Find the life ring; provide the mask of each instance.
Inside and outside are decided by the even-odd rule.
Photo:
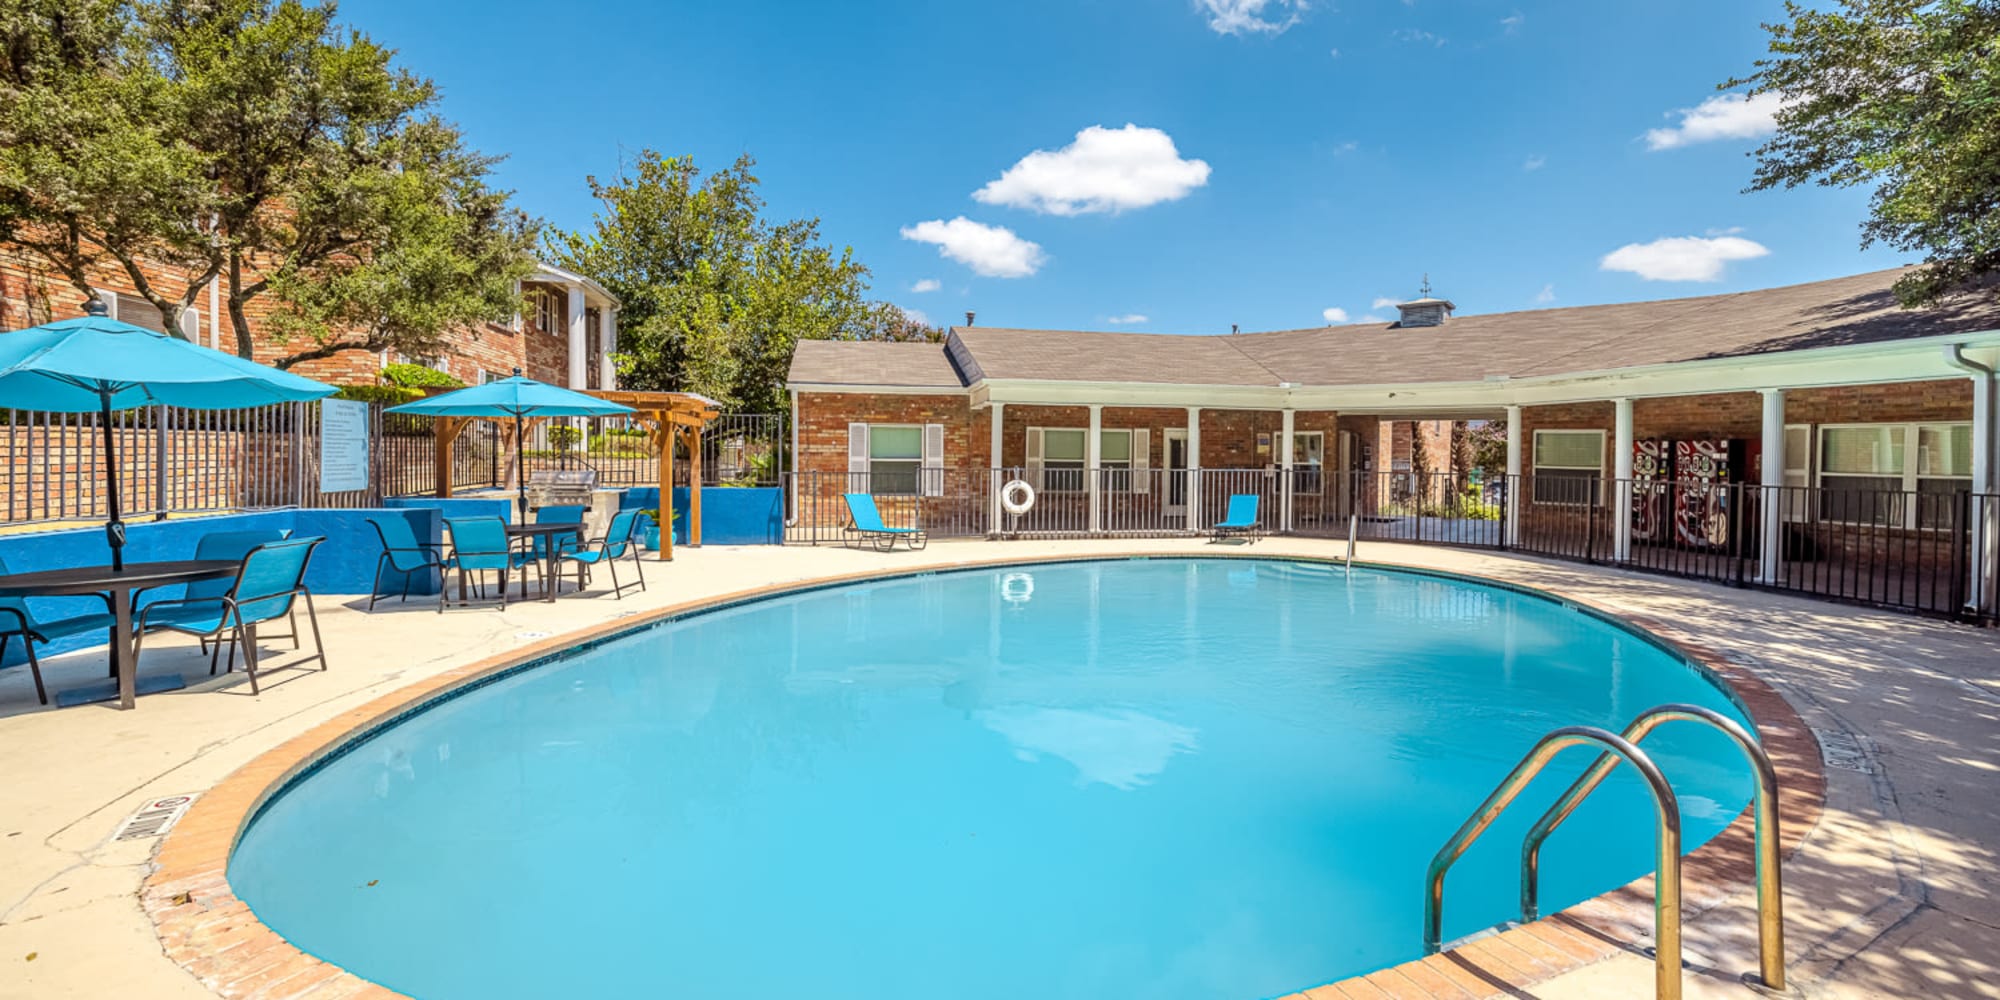
[[[1019,606],[1032,600],[1034,589],[1033,577],[1027,572],[1008,573],[1001,581],[1001,597],[1009,604]]]
[[[1016,479],[1007,483],[1001,490],[1000,501],[1004,510],[1010,514],[1021,515],[1031,510],[1036,502],[1036,493],[1032,486],[1024,480]]]

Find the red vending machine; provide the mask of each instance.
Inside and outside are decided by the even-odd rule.
[[[1664,541],[1667,533],[1667,495],[1672,482],[1672,443],[1666,440],[1648,439],[1635,441],[1632,469],[1633,480],[1632,537],[1638,541]]]
[[[1741,481],[1749,466],[1745,442],[1733,439],[1677,440],[1673,448],[1673,479],[1675,483],[1672,520],[1674,540],[1679,544],[1697,548],[1728,549],[1731,538],[1731,519],[1739,513],[1733,509],[1731,483]]]

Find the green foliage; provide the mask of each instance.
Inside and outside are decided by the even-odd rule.
[[[394,385],[350,385],[339,387],[333,398],[361,401],[393,406],[423,398],[425,394],[421,391]]]
[[[574,451],[582,436],[582,430],[565,424],[552,424],[547,427],[547,440],[556,454],[566,454]]]
[[[335,6],[290,0],[25,0],[0,13],[15,59],[0,68],[0,235],[86,292],[89,266],[115,262],[166,318],[169,330],[211,278],[221,277],[240,356],[249,357],[256,336],[247,306],[269,296],[262,333],[302,348],[277,362],[280,368],[350,349],[393,350],[419,358],[437,353],[446,332],[471,322],[505,319],[517,309],[513,281],[529,272],[532,226],[487,184],[493,161],[467,148],[457,128],[435,116],[435,86],[392,64],[392,52],[334,22]],[[173,299],[149,282],[140,260],[162,263],[185,279],[186,294]]]
[[[1821,11],[1787,0],[1787,22],[1769,25],[1771,56],[1756,63],[1756,73],[1723,86],[1751,85],[1751,93],[1781,94],[1787,101],[1777,115],[1778,133],[1758,150],[1753,191],[1813,183],[1832,186],[1874,186],[1870,217],[1862,226],[1863,247],[1877,242],[1924,255],[1927,263],[1898,282],[1897,292],[1907,306],[1933,302],[2000,272],[2000,43],[2000,5],[1991,0],[1842,0]]]
[[[866,302],[868,270],[854,259],[851,248],[833,249],[823,244],[818,219],[767,221],[752,158],[746,155],[725,169],[703,176],[693,160],[644,150],[630,168],[608,181],[590,178],[591,191],[603,206],[589,232],[547,234],[547,252],[562,266],[592,276],[621,299],[618,361],[622,384],[636,389],[693,391],[715,398],[737,412],[775,412],[784,408],[783,382],[796,344],[801,339],[915,339],[936,334],[888,304]]]
[[[453,389],[465,387],[465,383],[452,375],[427,366],[411,363],[392,363],[383,367],[379,376],[386,385],[413,389],[436,388]]]

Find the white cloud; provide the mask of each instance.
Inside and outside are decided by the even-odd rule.
[[[1515,33],[1525,21],[1525,17],[1520,11],[1516,10],[1508,16],[1502,18],[1499,22],[1502,26],[1505,33],[1511,34]]]
[[[1400,29],[1392,33],[1394,37],[1406,43],[1423,44],[1431,45],[1435,47],[1444,47],[1449,40],[1443,36],[1419,29]]]
[[[1143,314],[1133,313],[1108,317],[1106,322],[1115,325],[1122,325],[1139,324],[1148,322],[1149,317]]]
[[[1331,307],[1323,310],[1322,315],[1327,324],[1340,324],[1348,322],[1349,318],[1348,314],[1344,309],[1337,307]]]
[[[960,216],[949,221],[931,220],[901,228],[900,235],[905,239],[937,245],[941,256],[964,264],[978,274],[989,277],[1016,278],[1033,275],[1046,260],[1046,255],[1038,244],[1021,238],[1007,228],[977,223]]]
[[[1181,158],[1172,138],[1162,131],[1128,124],[1117,130],[1093,125],[1077,133],[1074,142],[1060,149],[1033,151],[972,195],[979,202],[1023,208],[1063,216],[1100,212],[1117,212],[1180,199],[1208,182],[1211,167],[1202,160]]]
[[[1399,300],[1394,298],[1386,297],[1376,297],[1371,304],[1371,309],[1376,309],[1393,308],[1399,304]]]
[[[1535,297],[1536,303],[1553,303],[1556,299],[1556,294],[1552,284],[1546,284],[1543,288]]]
[[[918,324],[926,326],[932,325],[930,318],[927,313],[921,310],[907,307],[900,307],[905,316],[911,321]]]
[[[1757,258],[1770,254],[1769,249],[1753,241],[1735,236],[1709,238],[1691,237],[1662,238],[1645,244],[1629,244],[1606,255],[1599,264],[1602,270],[1631,272],[1648,281],[1715,281],[1721,279],[1726,263]]]
[[[924,293],[935,292],[941,288],[941,282],[935,279],[926,278],[919,280],[912,285],[910,290],[914,293]]]
[[[1659,151],[1709,141],[1760,137],[1776,131],[1775,116],[1786,102],[1781,94],[1765,93],[1749,96],[1733,93],[1711,96],[1696,107],[1677,110],[1680,120],[1676,126],[1649,130],[1644,136],[1650,150]]]
[[[1208,17],[1208,26],[1218,34],[1231,35],[1260,33],[1276,35],[1298,24],[1302,13],[1309,8],[1306,0],[1194,0],[1194,9]]]
[[[1547,163],[1547,156],[1536,154],[1528,157],[1524,162],[1522,168],[1525,171],[1533,171],[1541,169]]]
[[[1384,317],[1370,313],[1362,316],[1354,322],[1364,324],[1379,324],[1388,322]]]

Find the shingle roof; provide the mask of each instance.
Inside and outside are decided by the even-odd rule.
[[[793,384],[858,385],[904,388],[962,388],[965,383],[947,356],[943,345],[923,342],[882,342],[803,340],[797,344],[788,380]]]
[[[1324,386],[1478,381],[1490,376],[1546,376],[1976,332],[2000,331],[2000,299],[1987,292],[1962,297],[1942,307],[1902,310],[1890,288],[1906,271],[1895,269],[1813,283],[1704,297],[1454,317],[1441,326],[1405,329],[1390,325],[1353,325],[1225,336],[1194,336],[966,327],[954,329],[946,345],[801,342],[792,370],[793,383],[912,386],[999,379],[1261,386],[1285,384]]]

